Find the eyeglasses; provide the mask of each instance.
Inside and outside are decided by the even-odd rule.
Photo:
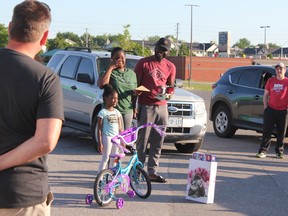
[[[43,2],[40,2],[49,12],[51,12],[51,8],[48,6],[49,5]]]

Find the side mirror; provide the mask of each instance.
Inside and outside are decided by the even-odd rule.
[[[90,74],[80,73],[78,74],[77,75],[77,81],[79,82],[91,84],[91,85],[94,84],[94,80],[92,79],[91,78],[89,75]]]
[[[183,86],[184,85],[182,80],[180,79],[176,79],[175,82],[175,86],[179,88],[182,88]]]

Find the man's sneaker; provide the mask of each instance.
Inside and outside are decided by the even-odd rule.
[[[283,153],[276,153],[276,157],[280,159],[284,159],[284,157]]]
[[[267,155],[263,152],[260,152],[256,154],[256,157],[259,158],[265,158],[266,156]]]

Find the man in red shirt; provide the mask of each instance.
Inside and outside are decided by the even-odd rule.
[[[261,158],[265,158],[271,143],[271,136],[273,132],[274,127],[276,124],[277,134],[277,141],[275,149],[276,157],[282,159],[284,158],[283,154],[284,150],[284,140],[286,132],[287,124],[286,119],[288,100],[288,78],[285,77],[286,67],[283,63],[279,63],[275,66],[276,72],[276,77],[270,78],[266,84],[263,98],[264,110],[263,129],[262,142],[259,151],[256,155],[256,157]]]
[[[168,118],[167,99],[159,97],[159,89],[165,89],[166,86],[174,86],[174,84],[176,73],[176,68],[174,64],[166,59],[165,59],[171,47],[171,41],[166,38],[160,38],[158,42],[155,45],[155,55],[141,59],[138,62],[135,69],[138,86],[143,86],[150,90],[150,92],[142,92],[138,98],[138,122],[139,126],[148,123],[154,123],[158,125],[168,125]],[[139,160],[144,164],[146,155],[146,148],[149,141],[150,145],[148,164],[148,168],[147,168],[150,180],[156,182],[165,183],[166,179],[156,173],[156,169],[159,165],[159,159],[161,154],[161,150],[164,140],[155,130],[149,127],[139,130],[139,138],[137,144],[137,148]]]

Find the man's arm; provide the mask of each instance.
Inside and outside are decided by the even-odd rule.
[[[0,171],[6,169],[16,166],[21,165],[34,160],[52,151],[56,147],[60,134],[62,126],[62,120],[53,118],[39,119],[38,118],[36,126],[36,131],[34,136],[20,145],[14,149],[0,156]]]
[[[167,80],[167,86],[174,86],[175,84],[175,77],[171,76],[169,76]]]
[[[140,86],[141,84],[142,79],[143,67],[141,59],[137,62],[135,69],[134,70],[136,74],[137,82],[137,86]]]
[[[263,101],[264,109],[268,106],[269,95],[269,91],[265,89],[263,97]]]
[[[166,85],[171,86],[173,86],[174,88],[175,82],[176,72],[176,68],[174,64],[173,63],[171,70],[171,72],[168,78],[167,79]]]

